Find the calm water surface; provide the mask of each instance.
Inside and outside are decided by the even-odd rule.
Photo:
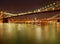
[[[34,24],[23,24],[9,23],[3,23],[5,24],[0,23],[0,44],[60,44],[60,23],[51,22],[44,25],[42,24],[36,24],[38,23]]]

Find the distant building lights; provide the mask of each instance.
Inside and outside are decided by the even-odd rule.
[[[56,3],[53,3],[54,6]]]

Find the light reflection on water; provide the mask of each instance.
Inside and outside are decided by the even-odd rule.
[[[52,22],[53,23],[48,23],[45,25],[39,24],[41,25],[37,24],[21,24],[7,23],[3,23],[5,24],[0,23],[0,42],[3,44],[20,44],[18,43],[23,44],[58,44],[59,43],[60,44],[60,23],[56,23]]]

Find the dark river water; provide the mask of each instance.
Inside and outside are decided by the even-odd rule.
[[[24,24],[10,23],[0,23],[0,44],[60,44],[60,23],[56,22],[50,22],[43,25],[44,24],[36,24],[38,23],[34,24]]]

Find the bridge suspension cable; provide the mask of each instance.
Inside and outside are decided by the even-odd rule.
[[[60,14],[55,14],[57,15],[50,17],[52,18],[48,18],[48,20],[55,19],[56,18],[60,18]]]
[[[57,9],[60,9],[60,2],[58,1],[56,2],[55,2],[46,6],[43,7],[35,10],[33,11],[26,12],[22,13],[14,14],[6,12],[3,12],[4,16],[3,14],[3,17],[6,18],[14,16],[23,15],[35,13],[44,12],[49,11],[53,11]],[[55,17],[55,16],[54,15],[54,17]]]

